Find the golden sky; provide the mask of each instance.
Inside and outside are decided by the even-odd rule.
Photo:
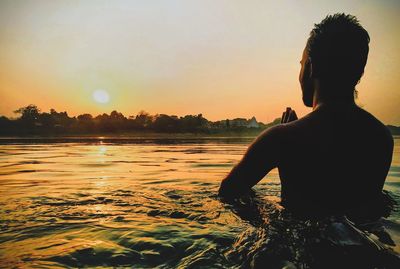
[[[71,116],[86,113],[96,114],[117,110],[129,116],[143,109],[153,114],[160,113],[181,115],[202,113],[208,120],[255,116],[259,121],[268,122],[279,116],[286,106],[291,106],[302,116],[311,110],[303,106],[298,78],[301,54],[313,24],[319,22],[328,14],[343,12],[356,15],[371,36],[370,52],[365,74],[357,88],[359,92],[359,103],[384,123],[400,125],[400,78],[398,74],[400,69],[400,1],[235,1],[231,0],[167,1],[110,1],[92,0],[80,1],[40,0],[32,1],[0,0],[0,115],[15,116],[13,110],[31,103],[38,105],[44,111],[54,108],[58,111],[68,111]],[[95,90],[105,90],[109,95],[109,103],[97,103],[92,96]]]

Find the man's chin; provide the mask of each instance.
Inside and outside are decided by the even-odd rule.
[[[313,107],[312,101],[311,98],[306,98],[304,95],[302,98],[303,102],[306,107]]]

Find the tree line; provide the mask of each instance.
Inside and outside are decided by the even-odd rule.
[[[201,133],[236,132],[259,132],[271,125],[279,123],[280,118],[267,125],[260,122],[258,128],[248,128],[245,126],[235,126],[230,120],[226,120],[213,122],[204,118],[202,114],[194,115],[188,115],[181,117],[173,115],[160,114],[152,115],[144,111],[140,111],[137,115],[126,117],[121,113],[114,110],[109,114],[104,113],[96,116],[87,113],[76,116],[70,117],[67,112],[57,112],[54,108],[47,112],[43,112],[35,105],[32,104],[21,108],[14,111],[19,117],[11,119],[4,116],[0,116],[0,135],[24,135],[47,134],[85,134],[108,133],[120,133],[136,131],[151,132],[180,133]]]

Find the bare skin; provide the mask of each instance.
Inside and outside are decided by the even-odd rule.
[[[283,113],[282,124],[272,127],[265,131],[251,144],[243,157],[222,182],[219,191],[220,195],[227,198],[235,198],[247,192],[274,168],[278,168],[281,181],[281,195],[283,205],[310,214],[329,213],[343,213],[353,215],[357,217],[367,213],[369,207],[378,201],[392,160],[393,144],[393,139],[387,128],[372,115],[355,104],[353,95],[328,99],[322,97],[321,92],[331,86],[325,84],[312,76],[312,64],[305,50],[302,59],[299,79],[302,87],[303,99],[306,106],[313,106],[313,111],[301,119],[297,119],[295,112],[289,108]]]

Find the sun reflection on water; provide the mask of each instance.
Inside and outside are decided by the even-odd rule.
[[[24,145],[0,145],[0,157],[4,157],[0,178],[0,260],[6,268],[31,267],[68,267],[72,268],[87,267],[144,267],[181,268],[196,267],[201,262],[221,268],[236,265],[225,259],[226,250],[232,248],[238,235],[247,230],[254,231],[252,211],[244,217],[233,212],[229,206],[221,202],[216,195],[219,182],[239,159],[247,148],[247,143],[147,144],[119,144],[100,141],[95,143]],[[279,200],[280,187],[278,171],[274,169],[256,188],[265,195],[266,210],[274,210]],[[251,246],[255,241],[252,234],[238,241],[246,252],[252,251]],[[398,159],[394,158],[394,164],[398,167]],[[392,174],[393,182],[399,180]]]

